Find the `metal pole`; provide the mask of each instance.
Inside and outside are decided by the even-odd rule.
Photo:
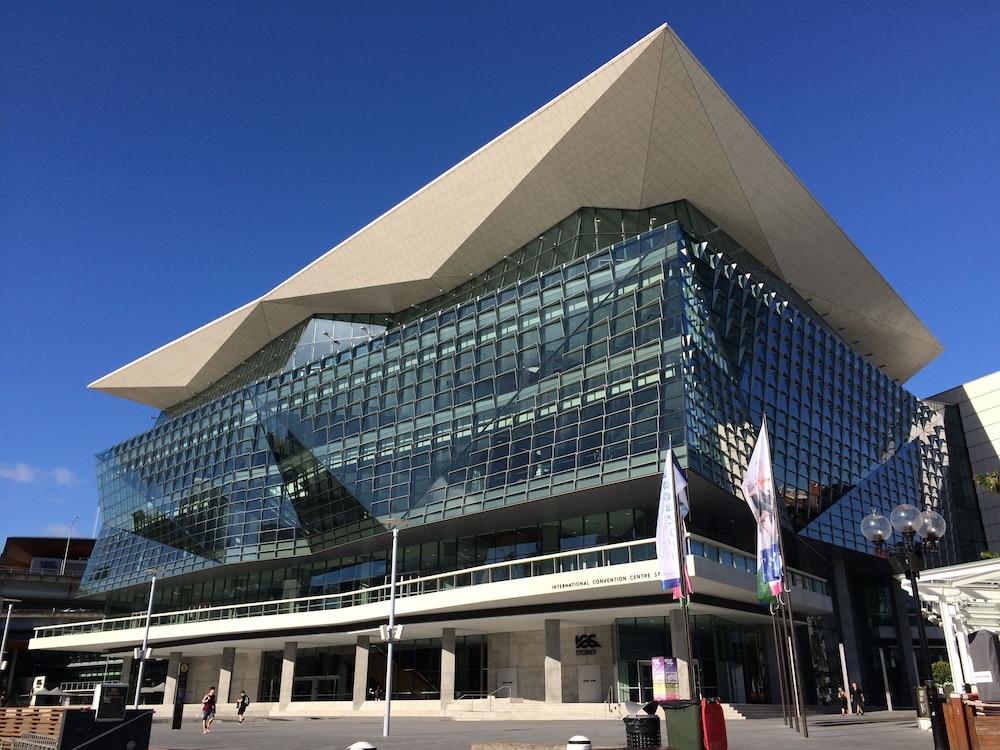
[[[782,587],[785,599],[783,608],[789,632],[790,660],[790,672],[795,701],[798,710],[796,716],[797,729],[800,722],[802,736],[808,738],[808,729],[796,656],[798,650],[787,572],[787,566],[783,540],[782,516],[779,511],[776,487],[773,482],[773,467],[771,474],[772,482],[772,505],[781,562],[781,569]],[[767,414],[763,414],[763,425],[766,433]],[[768,436],[768,458],[770,461],[770,440]],[[779,595],[779,605],[781,604]]]
[[[146,656],[150,629],[156,578],[154,573],[151,578],[149,599],[146,617],[146,622],[144,635],[141,649],[134,704],[133,708],[138,709],[139,707]]]
[[[693,646],[690,622],[690,589],[686,566],[687,566],[685,544],[679,500],[675,481],[675,477],[671,476],[675,517],[675,535],[677,539],[681,601],[684,623],[687,654],[687,669],[689,694],[692,699],[697,699],[693,657]],[[672,443],[668,453],[669,459],[667,471],[674,472]]]
[[[791,627],[788,621],[788,609],[783,605],[780,594],[778,600],[778,629],[781,634],[781,645],[785,652],[785,659],[788,663],[788,709],[792,715],[792,725],[797,733],[802,731],[802,714],[799,703],[799,697],[795,689],[799,682],[798,677],[798,662],[795,657],[795,646],[792,641]],[[785,591],[784,596],[789,595]]]
[[[788,696],[785,681],[785,660],[784,655],[785,649],[779,634],[778,624],[773,602],[769,607],[771,616],[772,630],[774,640],[775,654],[778,670],[779,690],[784,722],[787,726],[791,727],[792,723],[787,700]]]
[[[76,515],[71,522],[68,533],[66,543],[64,554],[60,571],[60,575],[65,575],[65,571],[72,534],[73,526],[80,516]]]
[[[385,698],[385,705],[383,721],[383,737],[389,737],[390,733],[391,700],[392,692],[392,666],[395,620],[395,597],[398,539],[399,527],[395,525],[392,529],[391,568],[390,577],[389,627],[386,657]]]
[[[12,602],[8,604],[8,609],[5,621],[2,637],[0,640],[0,664],[2,664],[7,640],[13,605]]]
[[[927,691],[927,698],[931,714],[931,726],[935,750],[947,750],[948,746],[947,740],[942,722],[942,714],[936,686],[933,681],[928,642],[923,617],[922,607],[917,584],[917,574],[913,564],[911,552],[908,548],[905,552],[906,574],[909,581],[916,609],[916,615],[921,655],[921,663],[924,685]]]
[[[893,707],[891,691],[887,671],[884,652],[884,648],[880,646],[878,649],[885,696],[886,700],[887,710],[892,711]]]

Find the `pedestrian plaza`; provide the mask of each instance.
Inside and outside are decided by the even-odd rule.
[[[381,738],[381,720],[377,718],[344,718],[340,719],[251,721],[241,727],[231,722],[217,722],[210,735],[202,735],[199,722],[185,720],[182,730],[171,730],[168,722],[154,722],[151,750],[272,750],[342,750],[358,740],[368,741],[379,750],[471,750],[474,743],[549,744],[563,743],[574,734],[583,734],[592,740],[595,747],[625,747],[625,733],[621,721],[488,721],[464,722],[441,719],[395,719],[391,738]],[[735,750],[772,750],[777,747],[810,750],[833,750],[842,748],[892,750],[922,750],[932,747],[930,733],[917,730],[913,711],[883,712],[860,717],[835,715],[810,717],[810,739],[805,739],[776,719],[733,721],[727,723],[729,746]]]

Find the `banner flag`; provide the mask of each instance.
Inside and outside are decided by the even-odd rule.
[[[758,599],[762,602],[768,601],[782,592],[782,563],[779,546],[780,520],[775,517],[776,506],[774,495],[774,485],[769,442],[765,423],[761,429],[742,483],[743,493],[757,524],[757,579]]]
[[[668,451],[660,492],[655,541],[657,560],[660,571],[661,583],[664,590],[671,589],[675,599],[682,599],[681,582],[681,574],[685,576],[687,593],[691,591],[690,582],[687,576],[686,566],[679,556],[678,531],[679,526],[682,540],[686,534],[684,519],[689,509],[686,479],[671,447]],[[678,509],[680,513],[679,524],[677,516]]]

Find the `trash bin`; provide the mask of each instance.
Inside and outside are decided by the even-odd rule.
[[[701,703],[697,700],[673,700],[660,702],[665,712],[666,723],[667,743],[672,750],[703,750],[703,741]]]
[[[623,718],[626,731],[626,747],[631,748],[657,748],[661,746],[660,718],[655,715],[641,714],[627,716]]]

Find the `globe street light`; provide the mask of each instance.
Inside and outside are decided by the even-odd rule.
[[[948,527],[945,519],[936,511],[929,509],[922,512],[913,505],[901,503],[891,511],[889,520],[875,509],[861,521],[861,532],[874,547],[876,555],[890,561],[895,571],[905,573],[909,582],[917,613],[917,625],[920,644],[922,676],[931,715],[931,724],[935,750],[947,750],[948,746],[937,689],[932,676],[929,650],[917,581],[920,572],[924,567],[924,555],[937,552],[939,542]],[[903,541],[889,543],[894,529],[899,534]]]

